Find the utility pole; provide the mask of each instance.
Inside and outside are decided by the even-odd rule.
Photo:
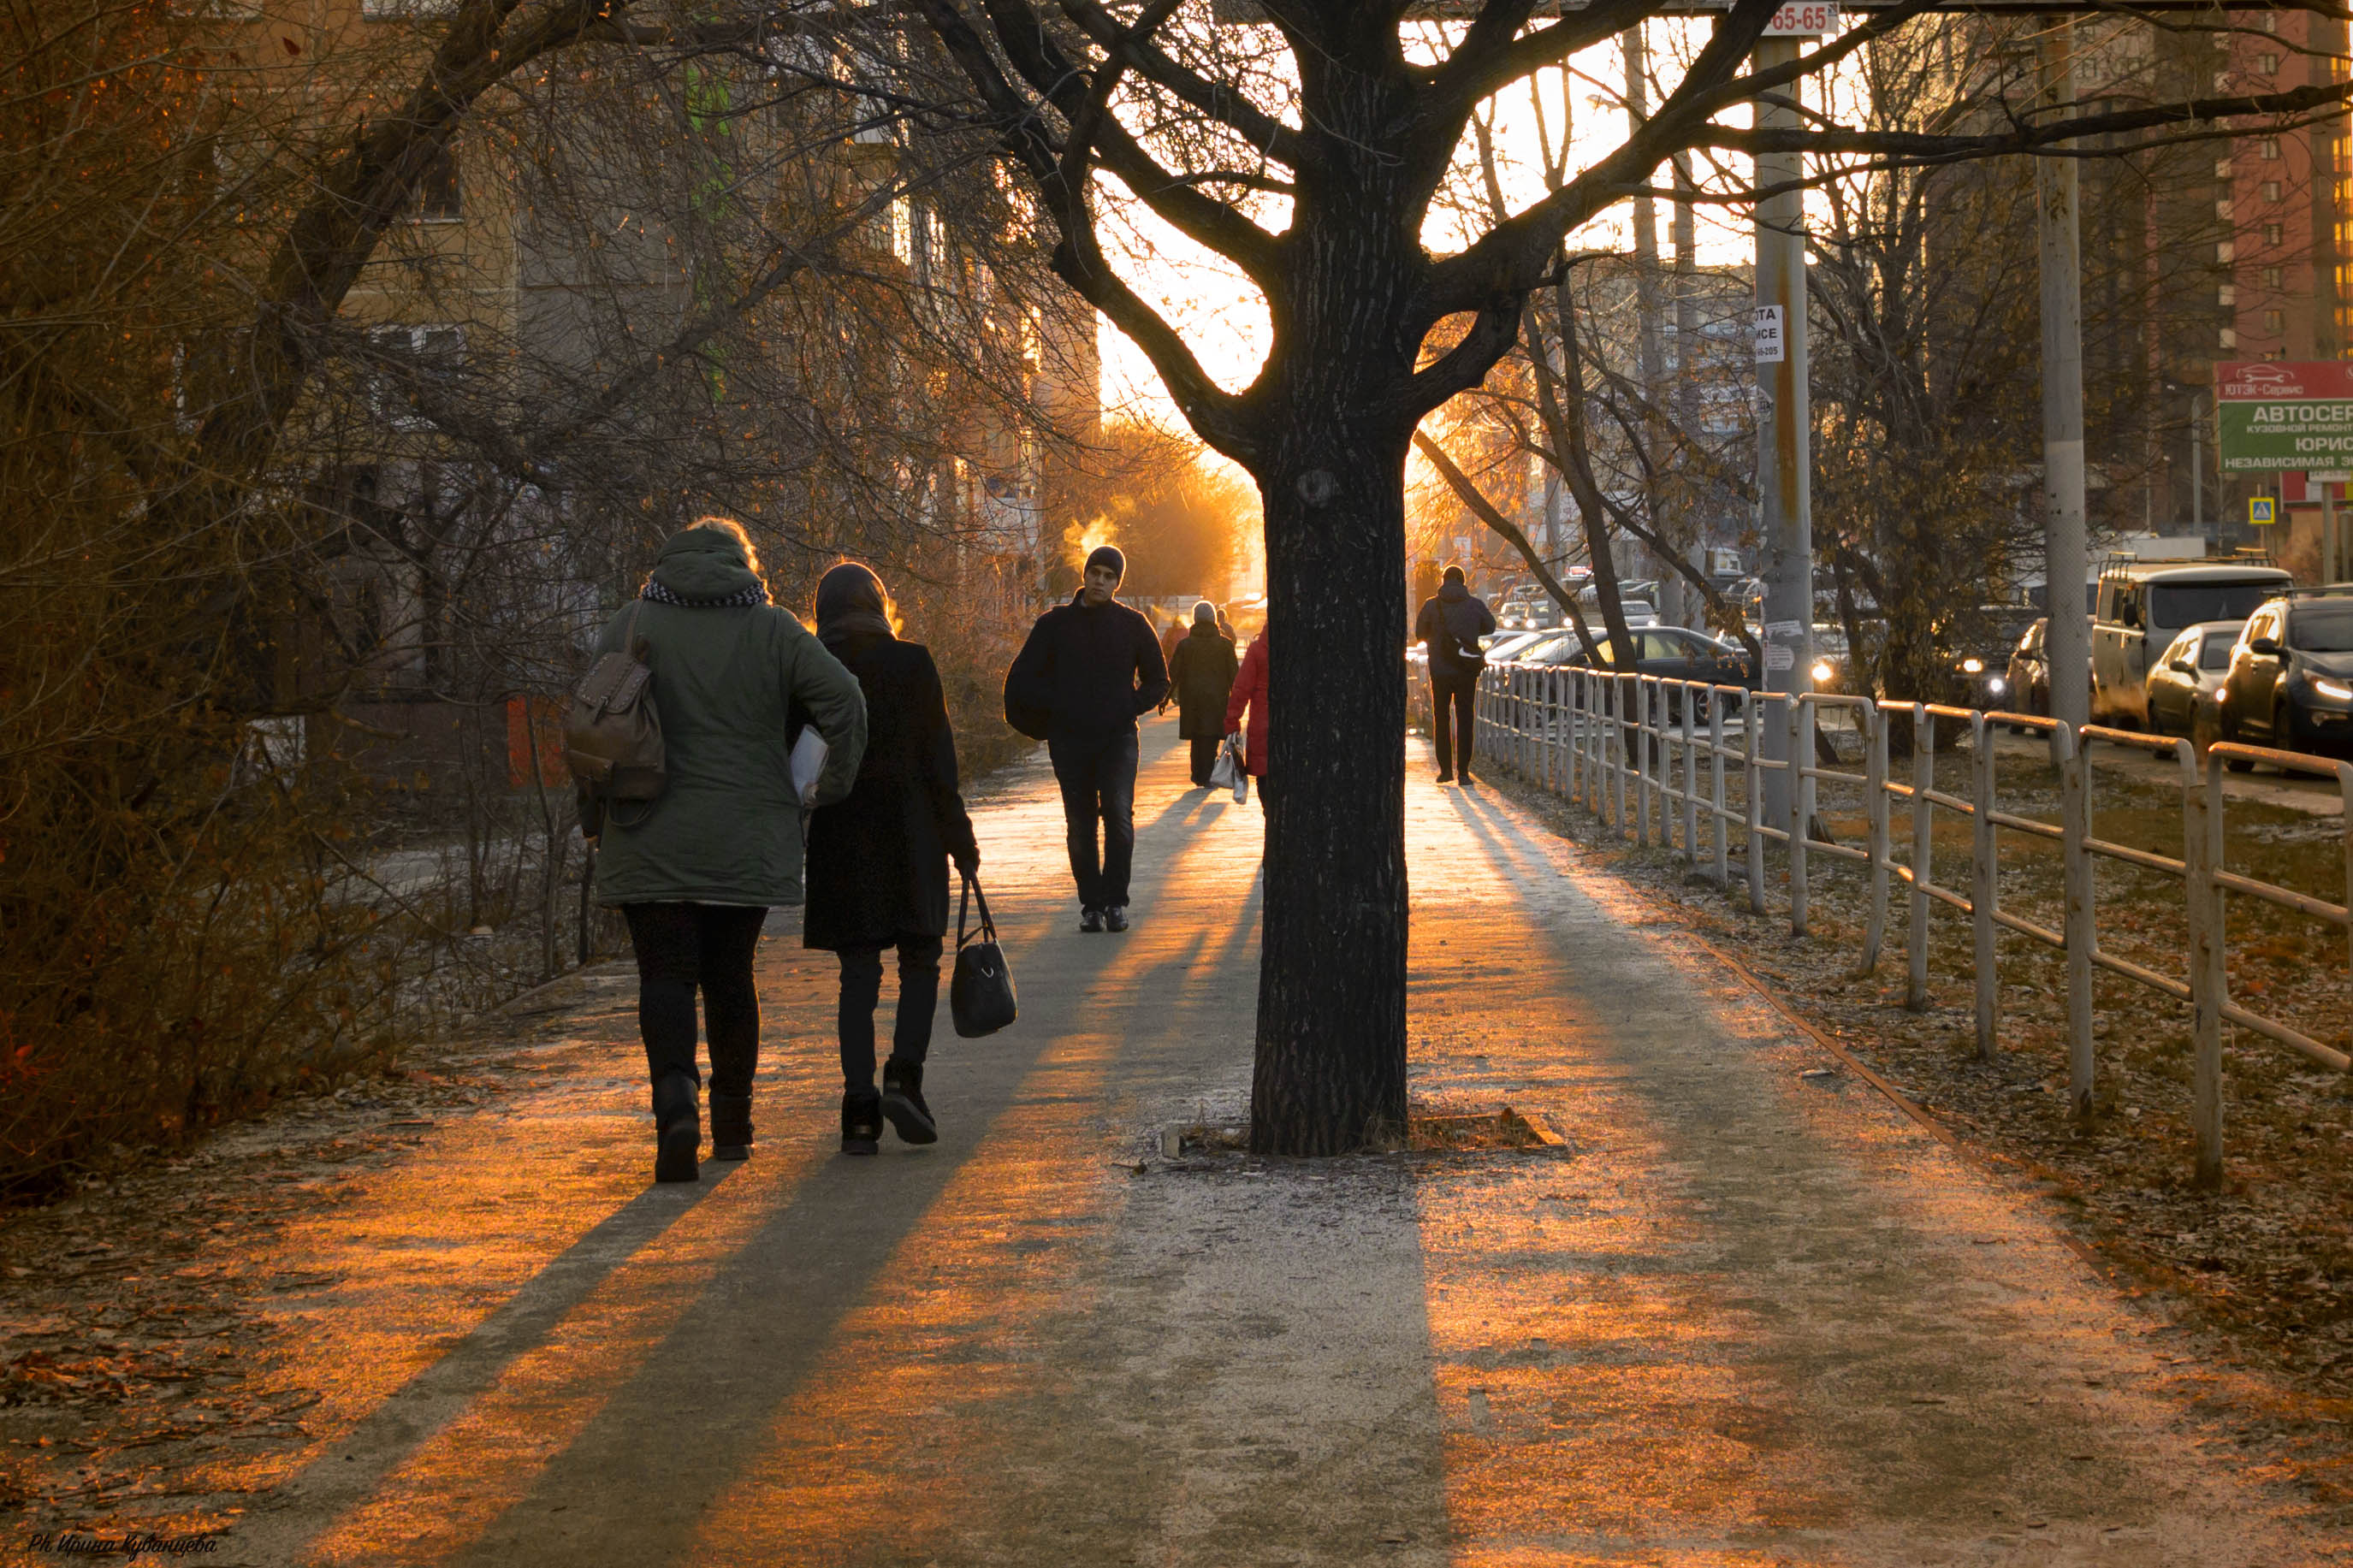
[[[1632,217],[1636,270],[1635,285],[1638,322],[1638,371],[1645,410],[1641,423],[1644,464],[1656,473],[1661,433],[1653,409],[1664,378],[1660,339],[1659,258],[1655,204],[1651,196],[1641,194],[1634,198]],[[1620,36],[1625,79],[1625,99],[1630,132],[1639,128],[1648,119],[1647,50],[1642,25],[1638,23]],[[1668,562],[1654,563],[1660,580],[1660,598],[1656,606],[1664,621],[1681,625],[1683,618],[1683,584]],[[1672,530],[1659,503],[1659,487],[1655,480],[1648,487],[1653,533],[1671,538]]]
[[[1765,594],[1765,691],[1797,695],[1810,689],[1812,611],[1810,420],[1805,237],[1802,191],[1791,188],[1757,201],[1755,215],[1755,297],[1761,353],[1765,331],[1778,331],[1778,357],[1757,364],[1765,407],[1759,428],[1757,475]],[[1800,128],[1795,81],[1756,101],[1754,119],[1759,130]],[[1796,800],[1788,769],[1775,769],[1766,773],[1763,811],[1768,820],[1793,830]],[[1797,153],[1759,153],[1753,164],[1758,188],[1792,185],[1801,177],[1802,160]],[[1798,59],[1802,43],[1794,37],[1767,37],[1757,44],[1752,61],[1760,72]],[[1772,761],[1788,762],[1788,727],[1767,718],[1760,739],[1763,754]]]
[[[1674,274],[1677,356],[1676,370],[1676,416],[1682,442],[1693,441],[1698,427],[1698,382],[1694,369],[1698,333],[1695,268],[1695,224],[1692,167],[1689,153],[1677,153],[1673,161],[1675,200],[1672,219],[1672,237],[1676,251]],[[1690,478],[1690,463],[1679,463],[1676,493],[1680,498],[1689,535],[1689,557],[1694,565],[1704,565],[1705,539],[1696,521],[1698,489]],[[1684,624],[1698,618],[1695,612]]]
[[[2043,403],[2047,634],[2051,716],[2078,727],[2090,719],[2089,637],[2083,600],[2089,563],[2085,514],[2085,456],[2083,411],[2078,178],[2076,162],[2068,156],[2037,159]],[[2046,110],[2062,113],[2073,103],[2073,20],[2049,17],[2040,41],[2042,90]]]

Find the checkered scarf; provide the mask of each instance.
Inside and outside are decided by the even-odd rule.
[[[641,591],[640,597],[646,600],[682,607],[725,607],[763,605],[771,602],[766,588],[756,584],[733,594],[714,598],[690,598],[677,594],[649,577]]]

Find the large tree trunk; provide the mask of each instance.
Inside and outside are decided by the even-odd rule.
[[[1336,396],[1321,419],[1307,414],[1291,423],[1261,479],[1269,572],[1271,729],[1261,972],[1251,1114],[1253,1152],[1268,1155],[1329,1156],[1396,1136],[1405,1123],[1407,890],[1403,826],[1404,632],[1403,468],[1411,432],[1348,426]]]

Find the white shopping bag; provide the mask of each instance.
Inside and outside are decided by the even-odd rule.
[[[1220,762],[1230,766],[1232,798],[1236,805],[1247,804],[1250,781],[1250,775],[1246,768],[1243,743],[1240,737],[1237,734],[1227,736]]]

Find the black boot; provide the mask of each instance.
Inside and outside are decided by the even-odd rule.
[[[682,1072],[667,1073],[652,1086],[651,1100],[657,1130],[657,1156],[654,1179],[659,1184],[699,1181],[697,1155],[701,1134],[697,1083],[691,1075]]]
[[[852,1155],[873,1155],[878,1153],[882,1110],[881,1098],[872,1088],[846,1089],[842,1103],[841,1152]]]
[[[711,1095],[712,1157],[714,1161],[740,1161],[747,1158],[754,1137],[751,1117],[752,1096],[724,1095],[715,1092]]]
[[[894,1057],[884,1063],[881,1109],[903,1141],[914,1144],[929,1144],[937,1141],[938,1131],[921,1092],[923,1065],[907,1063]]]

